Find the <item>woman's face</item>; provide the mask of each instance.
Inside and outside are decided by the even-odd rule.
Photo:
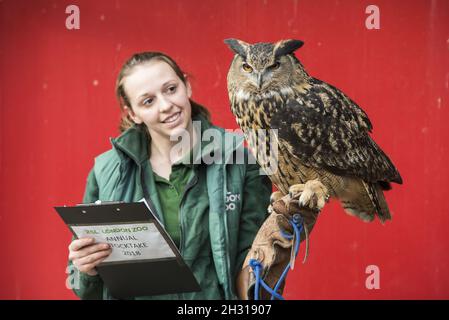
[[[189,99],[191,95],[191,88],[188,82],[184,83],[176,74],[168,63],[161,61],[155,60],[135,68],[131,74],[124,79],[124,88],[129,98],[132,108],[125,106],[134,122],[139,124],[144,123],[148,129],[152,139],[170,139],[170,135],[176,135],[184,129],[189,129],[191,122],[191,105]]]

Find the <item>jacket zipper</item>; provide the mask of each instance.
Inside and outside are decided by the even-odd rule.
[[[141,184],[143,190],[144,196],[153,214],[156,216],[157,220],[161,221],[162,218],[157,211],[155,206],[149,194],[149,192],[148,187],[145,181],[144,173],[144,169],[143,171],[141,166],[140,168]]]
[[[231,292],[234,287],[235,287],[234,282],[234,278],[233,280],[231,276],[231,272],[230,268],[231,268],[229,253],[228,251],[229,241],[229,235],[228,230],[227,215],[226,208],[223,215],[222,214],[223,220],[223,225],[225,237],[225,241],[226,271],[228,282],[228,288]],[[226,204],[227,183],[226,178],[226,174],[224,174],[225,178],[224,195],[224,203]],[[232,299],[232,295],[227,298]],[[224,170],[226,173],[226,169],[225,171],[226,166],[225,166]],[[225,291],[225,295],[226,297],[226,293]]]

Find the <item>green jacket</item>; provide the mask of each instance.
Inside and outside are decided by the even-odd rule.
[[[243,147],[243,138],[212,125],[203,117],[199,116],[193,120],[201,120],[201,132],[210,128],[214,129],[220,138],[210,143],[201,151],[201,155],[212,154],[222,160],[198,167],[201,172],[195,171],[197,176],[201,174],[205,177],[202,181],[207,184],[207,195],[199,201],[209,201],[209,215],[208,223],[213,264],[216,274],[212,276],[218,280],[222,297],[226,299],[236,299],[235,288],[235,280],[255,236],[265,218],[272,188],[271,181],[264,175],[260,175],[258,164],[248,164],[249,156],[247,149]],[[160,205],[148,154],[149,137],[137,125],[120,134],[119,138],[111,139],[112,149],[96,157],[95,164],[88,177],[83,203],[90,203],[98,200],[135,202],[145,197],[151,208],[163,223]],[[79,272],[79,287],[73,290],[82,299],[113,299],[99,276],[90,276]],[[186,209],[196,205],[199,200],[198,195],[192,194],[192,186],[199,181],[195,175],[187,184],[180,207],[181,240],[186,224],[190,228],[194,227],[186,223]],[[208,272],[194,274],[205,292],[205,299],[212,298],[207,293],[207,279],[198,279],[210,277]],[[188,246],[181,245],[180,251],[183,258],[191,257],[191,252],[198,252],[198,248],[192,249],[196,241],[190,241]],[[193,257],[196,269],[203,270],[201,264],[206,264],[206,260],[199,257]],[[189,294],[160,296],[166,299],[189,298]],[[244,164],[236,164],[236,156],[244,154]]]

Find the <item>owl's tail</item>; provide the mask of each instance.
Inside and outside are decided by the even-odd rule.
[[[351,183],[352,188],[349,193],[344,194],[340,199],[343,207],[348,214],[355,216],[364,221],[369,222],[373,221],[377,214],[382,224],[387,220],[391,220],[391,215],[383,193],[383,189],[388,189],[384,186],[377,183],[369,183],[359,180],[359,183]]]
[[[374,205],[375,213],[378,216],[382,223],[385,223],[386,220],[391,220],[391,216],[390,211],[385,198],[383,191],[384,187],[380,184],[376,183],[364,183],[365,187],[373,205]]]

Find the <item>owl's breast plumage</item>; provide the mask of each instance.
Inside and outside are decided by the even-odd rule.
[[[231,106],[231,110],[236,117],[239,124],[243,131],[251,129],[255,130],[260,129],[264,129],[266,130],[271,129],[271,118],[274,113],[281,110],[286,101],[291,98],[297,98],[298,94],[293,94],[289,96],[277,91],[268,91],[264,93],[254,93],[244,92],[241,88],[235,92],[231,92],[230,96]]]
[[[275,185],[283,192],[288,192],[288,186],[297,183],[302,183],[310,179],[311,175],[316,176],[316,172],[313,169],[303,166],[300,160],[292,155],[287,151],[288,146],[278,145],[279,142],[275,135],[275,131],[270,130],[278,128],[272,128],[271,119],[274,114],[282,111],[288,99],[293,99],[300,100],[301,93],[290,90],[279,91],[275,92],[268,92],[264,94],[244,94],[241,92],[231,92],[230,97],[231,105],[231,109],[236,118],[236,120],[243,132],[248,143],[248,147],[256,158],[259,164],[266,172],[270,172],[270,178]],[[275,159],[272,148],[278,148]],[[273,161],[276,161],[275,170],[273,170]]]

